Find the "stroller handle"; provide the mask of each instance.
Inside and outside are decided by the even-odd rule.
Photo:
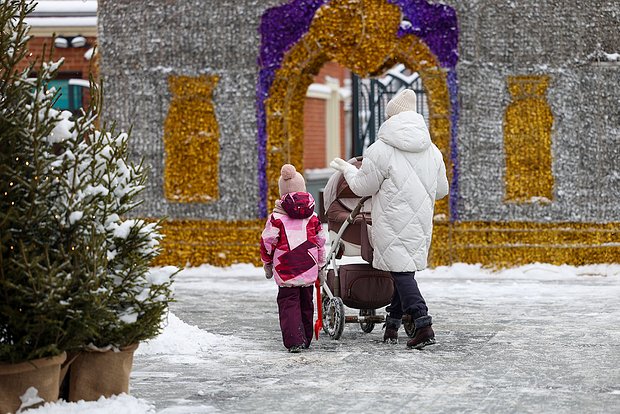
[[[362,197],[356,206],[352,211],[347,219],[348,223],[352,224],[355,218],[359,213],[359,212],[366,201],[372,197],[370,196],[364,196],[366,197]]]

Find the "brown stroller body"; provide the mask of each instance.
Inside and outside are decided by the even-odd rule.
[[[390,303],[394,290],[393,280],[389,272],[372,268],[372,249],[370,236],[371,216],[371,197],[359,197],[351,191],[342,173],[337,172],[330,178],[323,191],[321,218],[328,226],[330,246],[327,256],[327,280],[323,287],[322,306],[323,329],[333,339],[339,339],[343,332],[345,323],[359,323],[363,332],[371,333],[376,323],[383,323],[386,315],[377,315],[377,309],[386,306]],[[358,316],[346,316],[345,307],[359,310]],[[361,165],[361,156],[348,161],[359,168]],[[408,321],[403,320],[408,335],[413,330]]]

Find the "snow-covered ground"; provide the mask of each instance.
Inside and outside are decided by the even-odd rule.
[[[93,402],[48,404],[28,413],[100,413],[129,414],[162,413],[171,414],[247,412],[283,413],[454,412],[523,413],[620,412],[620,264],[578,267],[537,264],[493,272],[474,265],[458,264],[421,272],[416,276],[433,316],[438,344],[422,351],[406,350],[404,331],[400,345],[383,345],[380,325],[370,334],[362,333],[357,324],[348,324],[339,342],[322,335],[305,353],[288,354],[281,343],[277,314],[275,282],[264,279],[262,269],[244,264],[225,268],[206,266],[186,269],[175,278],[176,298],[161,336],[141,345],[136,354],[131,381],[131,394]],[[346,314],[355,314],[356,310],[348,309]]]

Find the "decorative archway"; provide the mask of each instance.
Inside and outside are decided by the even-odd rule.
[[[286,161],[302,169],[303,141],[303,108],[305,93],[314,76],[325,62],[333,60],[363,77],[378,75],[399,61],[421,75],[429,100],[431,136],[442,151],[452,173],[457,170],[453,149],[456,139],[456,79],[455,68],[457,57],[456,49],[458,34],[454,9],[444,5],[430,5],[424,0],[360,0],[353,2],[347,0],[319,1],[297,0],[265,12],[261,26],[263,38],[260,61],[262,65],[257,93],[259,140],[259,168],[261,196],[260,214],[265,215],[277,197],[277,182],[280,166]],[[446,200],[438,205],[437,210],[449,218],[455,211],[451,198],[450,206]]]
[[[313,82],[314,76],[325,62],[333,60],[341,64],[339,57],[320,47],[308,51],[305,43],[299,43],[287,55],[281,69],[277,71],[266,105],[267,123],[267,170],[269,186],[268,205],[272,205],[278,197],[279,166],[285,163],[291,163],[302,170],[303,158],[303,106],[308,86]],[[396,62],[404,63],[409,69],[420,74],[427,89],[431,123],[429,127],[434,141],[443,152],[449,163],[450,105],[445,74],[438,66],[436,60],[425,45],[410,35],[396,40],[388,57],[379,61],[381,66],[365,70],[362,75],[373,75],[378,74],[391,67]],[[447,202],[443,201],[437,208],[439,213],[449,215]]]
[[[156,264],[202,264],[227,265],[239,262],[259,263],[258,242],[268,210],[268,198],[274,196],[281,162],[286,159],[301,168],[302,113],[305,93],[314,73],[329,59],[337,60],[362,76],[378,73],[400,61],[412,69],[422,71],[427,92],[435,102],[430,126],[434,138],[451,162],[453,172],[457,171],[455,152],[457,118],[456,97],[457,90],[456,73],[458,33],[455,10],[451,7],[422,0],[292,0],[285,4],[266,10],[261,19],[260,32],[261,38],[258,81],[256,87],[257,127],[257,169],[260,201],[257,210],[257,217],[239,221],[181,219],[167,220],[163,223],[165,238],[161,244],[164,251]],[[456,199],[456,179],[454,175],[449,210],[446,203],[440,209],[456,215],[451,201]]]

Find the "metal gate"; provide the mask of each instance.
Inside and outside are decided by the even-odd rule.
[[[381,124],[385,119],[385,107],[391,98],[403,89],[411,89],[416,93],[417,101],[417,110],[425,119],[428,124],[428,105],[421,79],[418,73],[408,74],[406,67],[402,64],[398,64],[387,72],[385,76],[378,78],[361,78],[352,73],[352,110],[353,120],[352,124],[353,140],[352,156],[362,155],[363,151],[376,140],[378,130]]]

